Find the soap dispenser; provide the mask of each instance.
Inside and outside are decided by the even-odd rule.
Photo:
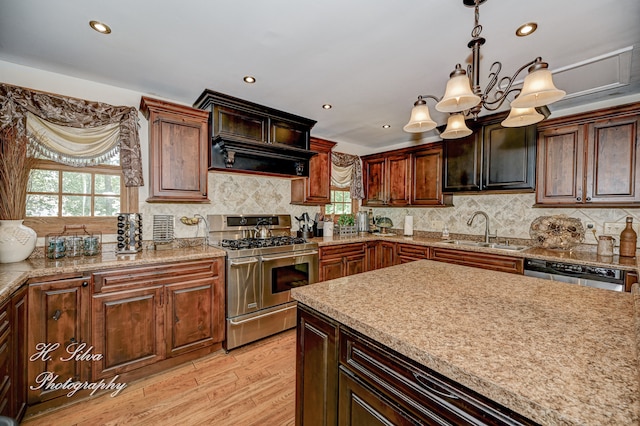
[[[442,228],[442,232],[441,239],[445,240],[448,239],[449,239],[449,231],[447,225],[444,225],[443,230]]]

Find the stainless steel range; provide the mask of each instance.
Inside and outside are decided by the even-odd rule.
[[[296,302],[290,298],[290,288],[316,283],[318,276],[318,248],[317,243],[308,242],[301,238],[291,237],[291,215],[209,215],[209,244],[223,249],[227,251],[226,274],[226,330],[225,349],[228,350],[296,326]]]

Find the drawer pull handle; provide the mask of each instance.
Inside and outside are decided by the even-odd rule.
[[[446,391],[447,390],[443,390],[433,389],[435,384],[431,382],[420,374],[416,372],[413,372],[414,377],[421,386],[427,390],[434,393],[446,398],[453,399],[459,399],[459,397]]]
[[[88,281],[83,281],[82,286],[83,287],[87,287],[88,285]]]
[[[61,316],[61,312],[60,310],[56,310],[53,315],[52,318],[53,320],[58,321]]]

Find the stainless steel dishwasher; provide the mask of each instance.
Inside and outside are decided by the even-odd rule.
[[[524,270],[524,275],[529,276],[579,285],[599,288],[622,292],[625,288],[625,271],[613,268],[590,266],[561,262],[536,259],[525,259]]]

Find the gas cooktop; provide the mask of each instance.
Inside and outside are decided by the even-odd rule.
[[[223,248],[230,250],[234,250],[249,249],[292,245],[297,244],[303,244],[308,242],[303,238],[288,236],[274,236],[276,237],[260,238],[251,238],[229,239],[223,239],[220,244]]]

